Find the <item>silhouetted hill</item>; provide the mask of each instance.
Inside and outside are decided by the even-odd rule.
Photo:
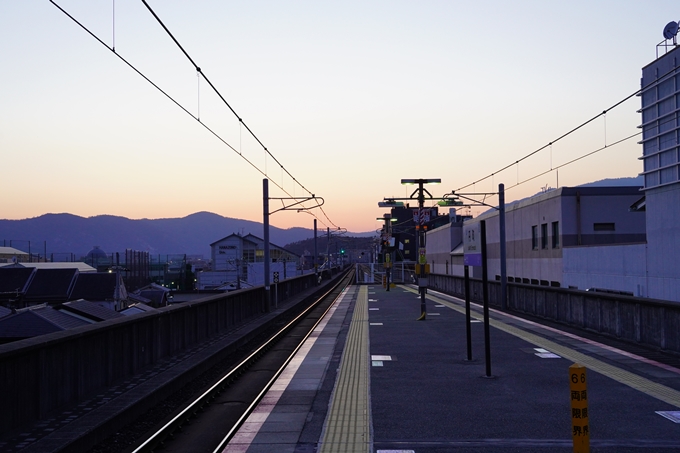
[[[333,237],[330,242],[330,253],[336,253],[340,250],[344,249],[349,257],[352,251],[359,253],[373,250],[377,234],[374,233],[370,236],[360,236],[362,237],[349,236]],[[285,245],[286,249],[300,256],[304,255],[306,252],[313,255],[314,249],[314,237],[290,243]],[[324,254],[328,250],[329,242],[326,235],[318,235],[316,247],[319,253]]]
[[[207,212],[198,212],[182,218],[154,219],[145,219],[135,220],[117,216],[103,215],[86,218],[70,214],[46,214],[35,218],[19,220],[0,220],[0,245],[9,246],[11,241],[13,247],[28,252],[29,240],[31,253],[45,255],[45,244],[48,257],[53,253],[74,253],[77,259],[85,255],[96,245],[107,253],[123,252],[127,249],[147,251],[153,254],[182,254],[210,256],[210,244],[234,233],[251,234],[259,237],[263,237],[263,227],[261,223],[240,219],[230,218]],[[313,237],[313,230],[302,228],[282,229],[270,226],[270,239],[272,243],[281,246]],[[359,233],[361,237],[372,233]]]
[[[643,176],[633,177],[611,178],[601,180],[589,183],[580,185],[579,187],[609,187],[632,186],[638,186],[642,187],[644,185],[644,181]]]

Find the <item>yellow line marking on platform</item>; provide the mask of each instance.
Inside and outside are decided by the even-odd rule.
[[[537,346],[542,347],[569,360],[579,363],[594,371],[673,406],[680,408],[680,391],[665,386],[633,373],[601,361],[592,357],[556,343],[540,336],[509,325],[494,319],[490,319],[490,325],[498,329],[522,339]],[[427,295],[429,299],[444,304],[460,313],[465,314],[465,307],[447,301],[435,296]],[[483,321],[482,314],[471,311],[471,317]],[[416,292],[410,288],[409,291]]]
[[[340,365],[340,371],[337,378],[329,412],[324,425],[324,431],[319,453],[370,453],[372,449],[369,387],[370,383],[368,333],[368,308],[367,291],[365,286],[360,286],[355,307]]]

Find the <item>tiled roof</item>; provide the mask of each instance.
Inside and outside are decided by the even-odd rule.
[[[4,292],[23,291],[31,275],[34,271],[33,269],[20,267],[2,267],[0,270],[0,292]]]
[[[143,290],[138,294],[143,297],[153,302],[154,304],[159,305],[165,303],[166,300],[165,296],[167,292],[160,290]]]
[[[25,295],[25,300],[30,303],[31,301],[52,302],[56,301],[59,302],[68,300],[69,291],[77,272],[75,269],[37,269],[29,287]]]
[[[151,311],[155,311],[156,309],[147,305],[140,303],[128,307],[120,312],[123,315],[128,316],[136,314],[143,313]]]
[[[77,269],[81,272],[96,272],[95,268],[83,262],[22,262],[17,264],[7,265],[10,266],[23,267],[27,268],[46,269]]]
[[[17,249],[12,247],[0,246],[0,255],[9,255],[20,256],[25,257],[23,256],[28,256],[28,253]]]
[[[59,312],[49,307],[43,307],[36,309],[24,310],[18,313],[0,319],[0,342],[5,341],[9,341],[33,337],[63,330],[89,324],[88,322],[73,317]]]
[[[80,273],[77,277],[74,288],[70,296],[71,300],[85,299],[91,301],[115,300],[115,292],[117,275],[114,273]]]
[[[128,300],[132,302],[141,303],[149,303],[152,301],[138,294],[134,293],[129,293],[128,296]]]
[[[100,321],[122,317],[120,313],[105,307],[103,307],[93,302],[82,300],[71,301],[55,307],[57,311],[74,313],[74,314],[85,317],[94,321]]]
[[[92,323],[60,312],[49,306],[42,308],[28,310],[31,312],[50,322],[62,330],[78,327],[82,325],[87,325]]]
[[[11,314],[12,314],[12,310],[3,306],[0,306],[0,319]]]

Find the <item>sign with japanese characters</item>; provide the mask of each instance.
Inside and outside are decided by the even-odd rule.
[[[479,221],[471,225],[464,225],[463,230],[464,260],[464,265],[471,266],[482,266],[481,239],[481,225]]]
[[[412,208],[413,218],[413,222],[417,225],[424,225],[432,219],[436,214],[432,209],[428,208]]]
[[[590,439],[588,416],[588,399],[587,390],[586,367],[576,363],[569,367],[570,391],[571,412],[572,426],[573,449],[574,453],[589,453],[589,437]]]

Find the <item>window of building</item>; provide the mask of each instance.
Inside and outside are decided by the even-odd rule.
[[[542,249],[546,249],[548,245],[548,228],[547,224],[541,224],[541,247]]]
[[[405,244],[409,244],[410,243],[410,239],[405,239],[404,242]]]
[[[615,223],[594,223],[593,226],[594,231],[615,231]]]
[[[532,227],[532,249],[534,250],[538,249],[538,227],[539,226],[535,225],[533,226]]]
[[[253,250],[244,250],[243,253],[243,260],[247,262],[251,263],[255,261],[255,251]]]
[[[552,222],[552,248],[559,248],[560,243],[559,238],[559,222]]]
[[[405,250],[404,253],[406,255],[410,254],[410,251],[409,250]]]

